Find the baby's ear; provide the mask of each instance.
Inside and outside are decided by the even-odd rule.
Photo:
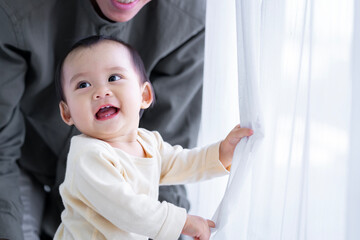
[[[67,105],[64,101],[59,102],[60,114],[63,120],[66,124],[70,126],[74,124],[74,123],[71,117],[69,109]]]
[[[153,93],[151,85],[149,82],[145,82],[142,86],[142,100],[141,109],[147,109],[151,104],[153,100]]]

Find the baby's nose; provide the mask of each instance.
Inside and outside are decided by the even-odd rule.
[[[106,88],[102,87],[104,88],[102,88],[96,89],[98,90],[94,93],[94,97],[92,97],[96,100],[97,99],[101,99],[107,97],[112,96],[112,93],[110,89]]]

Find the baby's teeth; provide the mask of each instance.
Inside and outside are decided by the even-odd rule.
[[[135,1],[133,0],[117,0],[118,2],[123,3],[129,3]]]

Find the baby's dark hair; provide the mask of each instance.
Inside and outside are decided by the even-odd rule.
[[[151,82],[147,76],[143,61],[137,51],[130,45],[122,41],[111,36],[98,35],[94,35],[83,39],[75,43],[70,49],[59,63],[56,70],[55,77],[55,82],[56,90],[58,97],[59,101],[63,101],[66,102],[62,86],[62,70],[64,62],[67,56],[72,52],[77,49],[84,48],[88,48],[104,41],[108,40],[112,41],[117,42],[126,47],[129,51],[132,58],[133,63],[138,74],[139,74],[141,83],[149,82],[152,89]],[[154,92],[152,88],[153,96]]]

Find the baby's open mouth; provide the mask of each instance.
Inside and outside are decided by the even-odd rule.
[[[95,115],[96,119],[99,120],[106,120],[111,118],[115,116],[116,116],[119,111],[119,108],[110,105],[106,105],[108,106],[101,107]]]

